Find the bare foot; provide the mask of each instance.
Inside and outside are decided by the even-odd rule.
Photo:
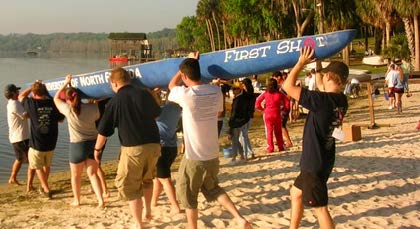
[[[143,220],[145,222],[150,222],[152,219],[153,218],[152,215],[149,214],[145,215],[145,216]]]
[[[104,197],[102,198],[109,198],[110,196],[110,192],[108,191],[104,192],[103,192],[102,196]]]
[[[16,180],[9,180],[9,182],[8,183],[12,185],[16,185],[20,186],[21,184]]]
[[[76,207],[80,206],[80,202],[76,201],[72,201],[74,202],[70,203],[71,208],[72,207]]]
[[[239,228],[246,229],[252,229],[252,225],[244,218],[240,218],[239,220],[238,218],[238,224]]]
[[[98,203],[98,204],[97,208],[102,209],[106,208],[105,207],[105,203],[103,201],[102,203]]]
[[[35,190],[36,189],[32,186],[27,186],[26,191],[28,193],[29,193]]]
[[[170,213],[169,211],[170,215],[174,215],[178,214],[185,213],[185,210],[182,210],[178,208],[179,209],[171,209]]]

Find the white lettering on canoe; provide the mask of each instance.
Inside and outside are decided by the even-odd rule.
[[[135,69],[135,74],[137,78],[142,78],[142,76],[138,67],[136,68]]]
[[[51,82],[45,83],[46,86],[48,91],[52,90],[56,90],[60,89],[63,84],[64,84],[65,80],[60,80],[62,81]]]
[[[94,74],[96,75],[84,76],[79,77],[80,82],[80,86],[90,86],[105,83],[105,80],[104,75],[100,74]]]
[[[320,37],[315,37],[316,40],[318,45],[316,46],[320,47],[323,47],[327,45],[327,44],[326,40],[324,36],[318,36]]]
[[[301,44],[302,40],[293,41],[289,40],[287,40],[279,43],[277,47],[277,54],[282,54],[290,52],[294,52],[299,51],[300,47],[301,49]]]
[[[249,50],[239,50],[241,51],[235,50],[229,50],[225,52],[225,58],[224,62],[229,62],[233,57],[233,61],[237,61],[249,59],[253,59],[261,57],[266,57],[267,51],[270,50],[271,46],[262,46],[264,47],[260,47]]]

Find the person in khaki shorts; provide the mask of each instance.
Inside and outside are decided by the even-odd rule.
[[[48,180],[50,172],[51,163],[58,136],[58,122],[62,121],[64,117],[58,110],[49,95],[45,85],[41,81],[37,81],[29,88],[28,88],[19,94],[18,99],[23,105],[30,117],[31,129],[28,157],[29,159],[29,165],[32,169],[36,169],[36,173],[41,184],[42,189],[41,192],[45,197],[52,198],[52,194],[49,187]],[[32,97],[28,96],[32,91]]]
[[[117,94],[108,101],[104,113],[98,125],[98,135],[94,150],[95,160],[100,162],[100,155],[107,138],[114,133],[115,128],[118,128],[118,132],[121,145],[121,154],[118,166],[117,175],[115,179],[115,184],[118,189],[120,199],[127,200],[130,209],[135,219],[137,228],[142,228],[142,212],[143,206],[142,197],[144,197],[145,219],[150,221],[151,217],[151,200],[153,188],[153,180],[156,168],[156,164],[160,154],[160,138],[158,129],[155,119],[160,115],[161,109],[149,91],[130,84],[130,77],[127,71],[122,68],[116,68],[112,70],[109,80],[112,90]]]
[[[181,205],[186,208],[187,222],[187,228],[193,229],[197,227],[198,214],[197,201],[198,194],[200,190],[208,201],[214,201],[216,200],[234,216],[240,228],[252,228],[250,223],[242,216],[224,190],[218,185],[219,159],[218,133],[217,129],[218,113],[223,111],[223,96],[218,86],[203,84],[201,80],[200,66],[198,60],[198,53],[193,53],[179,65],[179,70],[170,81],[169,86],[170,92],[168,100],[179,104],[182,108],[182,120],[185,143],[185,153],[180,165],[178,173],[178,179],[176,185],[176,195]],[[177,86],[183,81],[186,86]]]

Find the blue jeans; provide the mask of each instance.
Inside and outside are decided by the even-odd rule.
[[[243,156],[243,149],[241,144],[239,140],[239,137],[242,130],[245,125],[244,126],[237,128],[233,128],[232,131],[232,135],[231,139],[232,143],[232,148],[233,158],[237,158],[235,157],[239,154],[238,153],[242,156]]]
[[[252,156],[254,155],[254,152],[252,150],[251,144],[248,136],[248,132],[251,124],[252,119],[250,119],[242,128],[241,134],[239,140],[242,145],[245,157]]]

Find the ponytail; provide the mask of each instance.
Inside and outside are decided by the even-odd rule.
[[[71,109],[77,116],[79,116],[81,111],[81,100],[78,93],[75,88],[71,87],[70,87],[66,89],[65,93],[66,99],[70,101]]]

